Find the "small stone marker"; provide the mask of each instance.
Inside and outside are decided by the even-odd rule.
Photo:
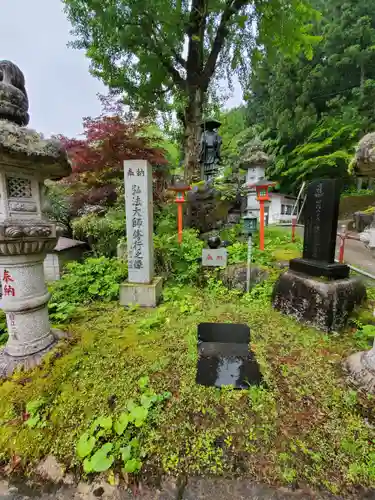
[[[339,279],[347,278],[349,275],[349,267],[343,264],[334,263],[341,187],[342,185],[339,180],[331,179],[316,180],[308,185],[305,213],[305,222],[303,255],[302,259],[293,259],[290,263],[290,269],[299,272],[305,273],[311,276],[323,276],[328,278]]]
[[[217,249],[202,249],[202,266],[213,267],[227,267],[227,250],[224,248],[219,248]]]
[[[138,305],[146,307],[155,307],[161,294],[162,286],[162,279],[154,276],[153,218],[152,166],[146,160],[129,160],[124,162],[124,173],[127,235],[128,267],[128,281],[120,286],[120,305]]]

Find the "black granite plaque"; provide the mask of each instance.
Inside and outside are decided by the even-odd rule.
[[[249,385],[259,385],[262,381],[262,375],[254,354],[249,350],[250,334],[249,326],[242,324],[202,323],[198,325],[198,358],[196,382],[201,385],[219,387],[230,385],[237,389],[247,389]]]
[[[313,276],[324,276],[335,279],[346,278],[349,274],[349,267],[342,264],[338,264],[334,263],[340,198],[342,184],[340,180],[332,179],[324,179],[315,181],[309,184],[307,194],[305,213],[304,246],[302,259],[293,259],[290,263],[290,268],[295,271],[304,272]]]

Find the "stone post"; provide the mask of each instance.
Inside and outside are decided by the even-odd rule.
[[[127,248],[128,256],[128,281],[120,285],[120,304],[125,306],[138,304],[143,307],[155,307],[160,299],[162,288],[162,279],[154,276],[153,216],[152,166],[146,160],[129,160],[124,162],[125,203],[126,207]]]
[[[51,329],[48,316],[48,303],[50,296],[46,287],[44,276],[43,263],[46,253],[55,247],[57,240],[56,225],[45,219],[42,212],[44,201],[44,180],[49,179],[58,179],[70,174],[71,168],[64,149],[59,141],[45,139],[34,131],[24,127],[28,122],[28,104],[22,72],[14,65],[8,61],[0,61],[0,73],[4,74],[0,86],[0,277],[2,294],[0,306],[6,314],[9,338],[5,348],[0,351],[0,377],[7,377],[18,367],[32,368],[41,361],[42,357],[54,344],[61,334]]]
[[[345,361],[344,366],[347,371],[352,382],[363,389],[375,395],[375,339],[373,347],[370,351],[361,352],[353,354]]]

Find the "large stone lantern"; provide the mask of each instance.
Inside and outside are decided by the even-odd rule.
[[[56,225],[43,217],[44,197],[44,180],[49,179],[57,180],[70,174],[71,168],[65,151],[60,142],[56,140],[46,140],[38,133],[25,127],[29,123],[28,102],[23,74],[18,67],[8,61],[0,61],[0,275],[2,294],[0,306],[6,313],[9,339],[5,347],[0,353],[0,377],[8,377],[19,365],[29,369],[39,363],[44,355],[56,342],[60,335],[51,328],[48,316],[48,302],[50,297],[45,282],[43,264],[46,253],[55,247],[57,239]]]

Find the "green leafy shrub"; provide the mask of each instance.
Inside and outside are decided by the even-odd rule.
[[[154,236],[155,254],[155,267],[157,274],[162,275],[179,283],[194,283],[198,281],[201,269],[201,265],[198,259],[201,258],[204,242],[198,238],[198,232],[192,229],[183,231],[183,240],[181,246],[178,242],[177,231],[173,234],[163,234]]]
[[[177,211],[176,204],[167,204],[155,210],[154,215],[154,220],[155,234],[159,236],[166,234],[175,235],[177,230]]]
[[[0,310],[0,346],[6,343],[8,338],[6,316],[3,310]]]
[[[295,243],[291,243],[291,236],[290,232],[277,228],[269,227],[265,229],[264,251],[259,250],[259,232],[253,236],[252,257],[252,262],[258,265],[271,266],[275,262],[281,260],[289,260],[290,258],[297,257],[298,253],[302,251],[302,243],[298,237]],[[235,264],[247,261],[248,245],[247,241],[238,241],[228,247],[228,264]],[[285,254],[285,259],[283,258]]]
[[[74,220],[72,225],[73,229],[74,237],[88,242],[92,250],[96,256],[103,255],[109,257],[116,255],[116,250],[118,241],[125,236],[126,228],[125,214],[124,210],[119,210],[111,209],[103,216],[91,213]]]
[[[103,472],[108,470],[116,463],[121,464],[122,470],[126,473],[138,473],[142,466],[142,459],[145,455],[142,445],[142,429],[155,415],[155,410],[158,405],[171,397],[171,393],[167,392],[158,395],[153,390],[148,388],[148,377],[142,377],[138,382],[141,394],[138,402],[127,400],[126,409],[116,416],[103,416],[96,418],[87,431],[81,435],[76,447],[78,458],[83,461],[83,469],[86,474]]]
[[[119,294],[119,286],[126,278],[128,274],[127,263],[116,259],[110,259],[106,257],[101,257],[97,258],[88,258],[82,263],[75,262],[69,263],[66,267],[67,273],[62,276],[61,280],[57,282],[51,287],[52,297],[49,303],[49,311],[51,320],[56,323],[63,323],[69,320],[72,316],[76,308],[76,306],[89,303],[95,300],[100,300],[109,301],[117,299]]]

